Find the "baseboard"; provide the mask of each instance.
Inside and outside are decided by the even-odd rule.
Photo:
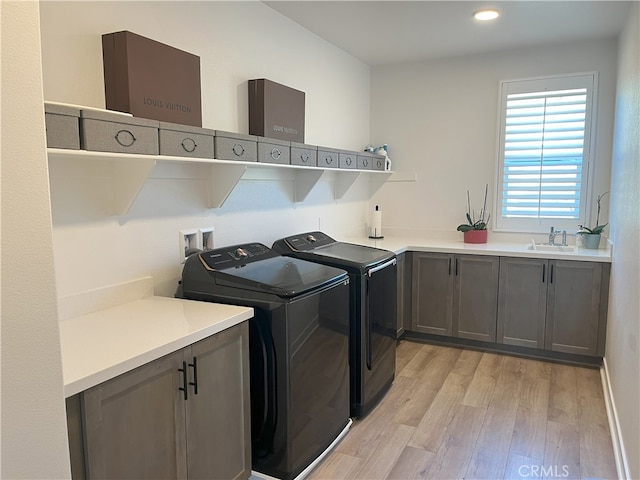
[[[624,445],[623,439],[620,434],[620,424],[618,416],[612,391],[606,358],[603,358],[603,366],[600,370],[606,408],[611,437],[612,441],[618,478],[622,480],[632,479],[629,472],[629,466]]]

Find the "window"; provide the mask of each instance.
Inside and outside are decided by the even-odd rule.
[[[594,95],[597,80],[596,73],[579,75],[501,82],[500,135],[496,215],[496,226],[498,230],[529,232],[547,231],[551,225],[560,229],[575,230],[579,224],[585,224],[587,187],[589,176]]]

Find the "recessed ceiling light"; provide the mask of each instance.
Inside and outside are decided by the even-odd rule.
[[[479,10],[474,13],[473,16],[476,20],[485,21],[487,21],[495,19],[500,15],[499,11],[496,9],[482,9],[484,10]]]

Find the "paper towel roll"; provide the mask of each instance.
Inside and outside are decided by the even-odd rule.
[[[376,211],[375,209],[372,215],[370,238],[383,238],[382,231],[382,213],[378,206],[376,206]]]

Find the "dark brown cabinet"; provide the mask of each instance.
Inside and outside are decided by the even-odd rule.
[[[417,332],[492,342],[496,339],[497,296],[498,286],[499,257],[489,256],[414,252],[412,266],[412,315],[411,330]]]
[[[87,478],[122,478],[153,479],[170,478],[247,479],[251,470],[248,342],[248,324],[244,322],[208,338],[107,381],[80,394],[84,435],[84,460]]]
[[[500,282],[497,343],[551,350],[558,352],[601,357],[604,353],[604,341],[608,292],[609,264],[592,262],[502,257],[500,261]]]

